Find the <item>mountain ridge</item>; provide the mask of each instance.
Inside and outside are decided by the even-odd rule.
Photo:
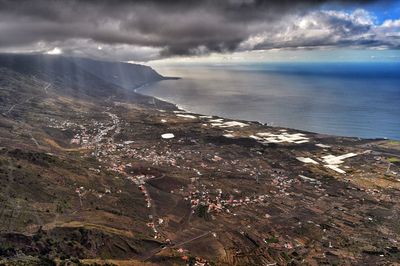
[[[91,86],[92,79],[101,79],[104,83],[108,83],[114,90],[117,87],[132,91],[137,87],[141,86],[148,83],[155,82],[166,79],[150,67],[142,65],[119,62],[103,61],[85,58],[60,56],[56,55],[26,54],[0,54],[0,67],[5,67],[25,75],[32,75],[48,82],[55,83],[60,82],[68,86],[77,87]],[[94,81],[98,87],[100,82]]]

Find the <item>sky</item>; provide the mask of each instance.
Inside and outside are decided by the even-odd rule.
[[[302,0],[298,1],[284,0],[174,0],[96,0],[34,0],[0,0],[0,52],[59,54],[113,60],[158,64],[203,63],[277,62],[286,61],[400,61],[400,0],[383,0],[379,1],[367,0]]]

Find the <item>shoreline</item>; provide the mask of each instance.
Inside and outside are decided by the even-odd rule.
[[[178,104],[162,98],[157,96],[143,94],[143,93],[139,92],[146,87],[164,80],[168,80],[169,79],[164,79],[159,81],[151,82],[144,84],[134,89],[134,92],[141,95],[146,97],[150,97],[162,102],[176,106],[177,110],[182,111],[186,113],[201,116],[211,116],[217,118],[221,118],[227,120],[232,120],[244,122],[248,122],[257,123],[264,126],[279,129],[286,129],[311,134],[315,134],[323,136],[338,138],[345,138],[362,140],[379,141],[387,141],[385,140],[394,141],[400,141],[396,139],[392,139],[384,137],[377,137],[367,138],[355,136],[350,136],[338,135],[326,133],[316,132],[307,130],[284,126],[275,125],[271,122],[264,122],[257,120],[248,120],[244,119],[227,117],[214,114],[208,114],[193,112]],[[154,107],[149,105],[152,109]],[[177,78],[180,79],[182,78]]]
[[[15,204],[4,205],[4,213],[14,214],[4,226],[0,239],[16,249],[9,260],[20,260],[21,255],[31,255],[33,250],[50,253],[52,258],[62,258],[66,255],[80,259],[133,259],[140,265],[145,261],[157,265],[172,263],[186,266],[189,256],[218,265],[232,258],[239,264],[263,265],[291,261],[295,264],[362,264],[366,261],[381,264],[398,261],[400,245],[390,239],[398,239],[400,234],[396,227],[400,188],[400,142],[359,140],[318,134],[242,120],[225,119],[218,116],[203,116],[182,110],[180,106],[129,90],[126,94],[113,98],[66,98],[45,94],[39,86],[39,100],[47,104],[45,108],[24,108],[12,111],[26,121],[15,135],[13,124],[0,128],[3,148],[0,153],[3,186],[8,185],[18,197],[9,196],[25,216],[15,215]],[[68,246],[63,245],[67,240],[80,248],[78,254]],[[36,220],[31,214],[39,213],[44,223]],[[6,126],[9,118],[5,117],[0,121]],[[30,95],[22,94],[18,98],[29,99]],[[27,101],[26,107],[37,106]],[[21,245],[21,239],[28,240]]]

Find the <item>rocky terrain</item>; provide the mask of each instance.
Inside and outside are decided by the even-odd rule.
[[[107,75],[103,71],[111,62],[93,66],[94,62],[46,57],[36,59],[3,55],[0,60],[0,265],[242,265],[396,265],[400,260],[400,142],[388,140],[371,140],[337,137],[268,126],[255,122],[239,121],[190,113],[177,109],[174,105],[134,93],[133,88],[163,78],[150,68],[135,66],[134,77],[117,82],[117,72]]]

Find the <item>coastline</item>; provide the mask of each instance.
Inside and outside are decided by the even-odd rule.
[[[260,73],[254,66],[243,67],[239,70],[228,67],[213,68],[208,66],[203,66],[188,68],[169,66],[156,69],[162,74],[183,77],[177,81],[172,80],[156,83],[140,90],[144,94],[157,97],[176,104],[185,110],[196,113],[214,115],[235,119],[258,121],[269,125],[285,127],[338,136],[356,137],[373,139],[378,138],[400,140],[400,125],[396,115],[400,110],[396,103],[398,96],[398,87],[395,81],[384,79],[384,75],[379,75],[374,83],[367,82],[371,79],[361,73],[353,78],[341,75],[340,71],[330,66],[308,69],[308,74],[295,75],[288,70],[294,69],[300,71],[301,67],[288,64],[279,67],[280,72],[273,71],[265,66]],[[333,72],[328,76],[322,74],[319,70]],[[377,86],[382,88],[377,91]],[[373,98],[377,100],[375,105]]]
[[[31,254],[32,247],[42,252],[44,239],[55,254],[77,256],[81,259],[135,259],[139,264],[145,261],[159,265],[169,262],[185,266],[189,256],[218,264],[234,261],[238,264],[265,265],[272,262],[294,261],[298,264],[363,264],[367,261],[381,264],[397,260],[398,244],[390,240],[399,236],[396,228],[400,179],[400,142],[382,141],[331,136],[280,127],[272,127],[256,122],[196,114],[184,111],[177,105],[132,91],[112,100],[51,97],[39,86],[38,91],[41,101],[48,104],[46,109],[22,108],[11,113],[27,119],[22,132],[30,132],[30,138],[22,138],[12,132],[13,126],[1,127],[2,139],[0,157],[5,174],[10,167],[19,177],[2,180],[21,193],[22,211],[37,211],[46,221],[43,225],[35,222],[6,224],[0,238],[18,248],[22,236],[30,241],[21,247],[21,254]],[[82,251],[77,255],[67,247],[57,244],[81,236],[76,243],[100,243],[93,249],[82,245]],[[42,200],[49,189],[55,193]],[[15,209],[11,204],[7,211],[14,214]],[[7,125],[8,117],[2,117],[3,124]],[[101,245],[106,235],[107,245]],[[36,205],[43,200],[46,205]],[[20,95],[25,99],[29,99],[28,95]],[[15,222],[23,220],[17,216]]]
[[[188,109],[182,106],[167,99],[157,96],[149,95],[139,92],[151,85],[163,81],[163,80],[151,82],[142,85],[134,89],[134,92],[143,96],[153,98],[158,101],[175,106],[177,110],[182,111],[186,113],[201,116],[210,116],[227,120],[233,120],[237,121],[246,122],[257,123],[264,126],[269,127],[280,129],[284,129],[296,131],[304,133],[324,136],[338,138],[344,138],[361,140],[382,141],[386,140],[399,141],[395,139],[391,139],[383,137],[375,137],[367,138],[355,136],[351,136],[339,135],[325,133],[317,132],[301,129],[290,127],[275,125],[272,123],[255,120],[250,120],[235,118],[226,117],[215,114],[208,114],[195,112]],[[148,105],[152,108],[154,106]],[[181,79],[180,77],[176,79]]]

